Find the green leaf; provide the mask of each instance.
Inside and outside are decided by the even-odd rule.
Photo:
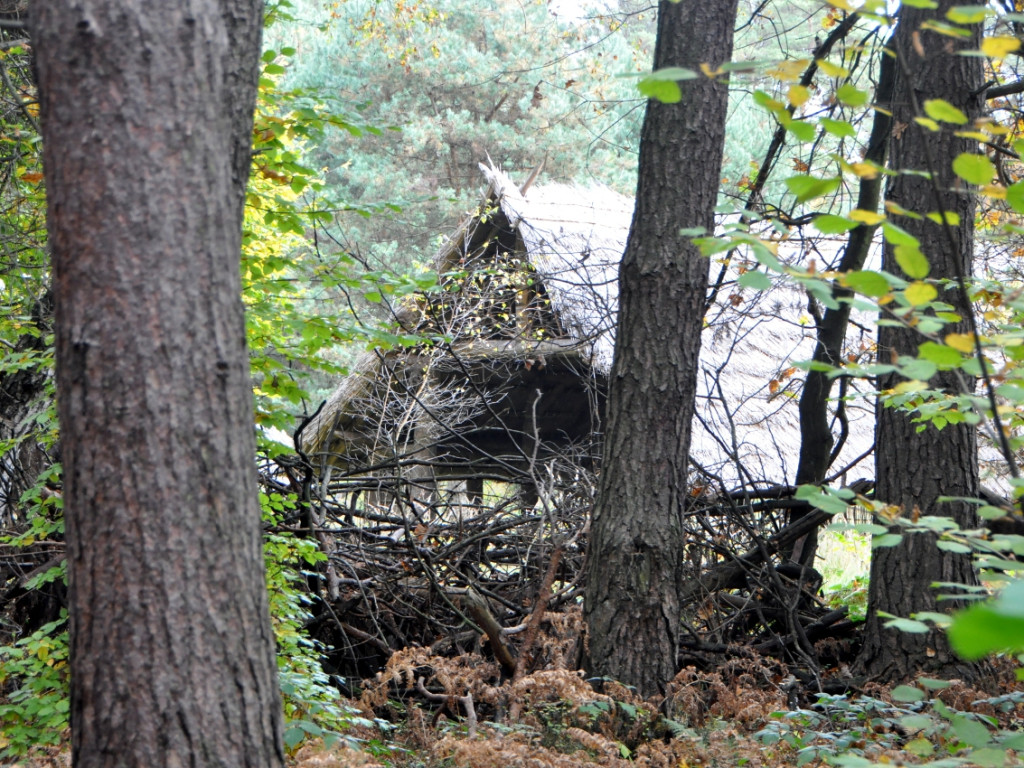
[[[925,693],[916,687],[907,685],[900,685],[892,689],[891,694],[892,700],[908,703],[922,701],[925,697]]]
[[[935,363],[928,360],[920,359],[913,359],[898,367],[898,372],[907,379],[925,381],[933,377],[939,368]]]
[[[926,256],[920,251],[916,245],[905,245],[901,244],[894,247],[894,256],[900,267],[907,276],[913,279],[922,279],[928,276],[930,269],[930,265]]]
[[[842,234],[858,226],[858,222],[853,221],[844,217],[828,214],[817,216],[812,222],[814,227],[823,234]]]
[[[751,270],[740,275],[737,282],[741,287],[759,290],[767,290],[771,288],[772,284],[770,280],[765,273],[759,270]]]
[[[902,534],[888,533],[887,534],[872,537],[871,546],[872,550],[877,549],[891,547],[898,545],[902,540]]]
[[[669,67],[656,70],[642,77],[637,86],[641,93],[663,103],[678,103],[682,98],[681,90],[678,84],[681,81],[695,79],[700,75],[693,70],[677,67]]]
[[[971,763],[982,768],[1004,768],[1007,764],[1007,755],[1005,749],[993,747],[985,747],[980,749],[974,749],[970,754],[970,759]]]
[[[910,753],[919,757],[925,757],[931,755],[934,751],[934,747],[928,739],[921,737],[907,742],[904,747]]]
[[[859,755],[851,754],[847,754],[838,755],[829,759],[829,762],[842,768],[874,768],[876,764],[874,761]]]
[[[905,6],[925,9],[934,9],[938,8],[938,4],[932,0],[903,0],[902,5],[907,5]]]
[[[779,115],[788,113],[785,103],[774,98],[763,91],[758,90],[753,93],[753,99],[756,104],[773,113]]]
[[[305,732],[301,727],[291,726],[284,731],[284,742],[286,749],[291,750],[295,748],[306,736]]]
[[[801,120],[790,119],[786,120],[782,120],[783,127],[800,141],[805,143],[813,141],[817,135],[817,131],[814,124]]]
[[[900,725],[905,729],[910,732],[918,731],[926,729],[932,726],[934,722],[933,718],[928,715],[922,714],[914,714],[901,717],[899,720]]]
[[[848,509],[849,503],[839,496],[839,493],[827,488],[823,489],[813,485],[804,485],[797,488],[794,498],[806,501],[813,506],[831,514],[842,514]]]
[[[1008,384],[1000,384],[996,389],[996,393],[1001,396],[1017,403],[1024,403],[1024,388],[1017,384]]]
[[[946,689],[952,686],[951,682],[946,680],[927,678],[921,677],[923,678],[918,678],[917,683],[922,686],[930,690],[941,690]]]
[[[925,101],[923,105],[925,111],[927,115],[935,120],[955,124],[965,124],[969,121],[967,115],[957,108],[948,102],[942,99],[931,99]]]
[[[950,641],[957,653],[969,660],[979,659],[993,652],[1006,651],[1018,652],[1024,650],[1024,580],[1018,579],[1006,587],[997,600],[990,603],[976,605],[956,615],[948,633]]]
[[[852,138],[856,137],[856,130],[852,124],[846,121],[831,119],[833,118],[822,118],[820,122],[823,128],[829,133],[840,138]]]
[[[978,508],[977,513],[980,518],[984,520],[992,520],[1001,518],[1007,515],[1007,511],[997,507],[989,505],[983,505]]]
[[[919,247],[919,240],[902,228],[888,221],[882,223],[883,236],[886,241],[895,246],[901,245],[911,247]]]
[[[862,106],[867,103],[869,97],[867,92],[858,88],[851,83],[847,82],[836,91],[836,96],[839,101],[849,106],[856,107]]]
[[[968,6],[956,6],[950,9],[946,14],[946,18],[953,23],[967,25],[980,23],[989,15],[989,11],[987,7],[983,5],[972,5]]]
[[[651,72],[643,79],[670,81],[681,81],[695,79],[701,77],[699,73],[691,69],[679,67],[666,67]]]
[[[963,715],[955,715],[952,720],[951,725],[954,732],[960,740],[969,745],[978,748],[983,747],[989,744],[991,737],[989,730],[983,724],[976,720]]]
[[[682,100],[682,92],[677,82],[645,78],[637,84],[638,90],[644,95],[651,99],[668,104],[677,103]]]
[[[866,296],[879,297],[887,295],[891,289],[889,283],[883,275],[874,271],[856,271],[849,273],[843,277],[843,283],[851,289]]]
[[[918,349],[920,357],[933,363],[941,369],[946,370],[957,368],[963,360],[961,353],[949,346],[929,341],[921,344]]]
[[[952,227],[956,227],[960,225],[960,219],[959,214],[951,211],[945,211],[944,214],[939,212],[931,212],[924,214],[927,218],[937,224],[941,225],[945,223]]]
[[[953,170],[956,175],[969,183],[977,185],[984,185],[990,183],[995,173],[995,167],[986,155],[971,153],[962,153],[955,158],[952,165]]]
[[[937,548],[941,550],[959,554],[967,554],[973,551],[971,547],[951,540],[940,539],[935,542]]]
[[[1024,213],[1024,181],[1018,181],[1006,189],[1006,198],[1007,202],[1016,213]]]
[[[791,193],[795,195],[798,203],[825,196],[836,190],[842,181],[839,177],[823,179],[805,175],[799,175],[786,178],[785,183]]]
[[[895,617],[888,620],[884,623],[885,627],[913,634],[923,634],[929,631],[928,625],[924,622],[913,619]],[[924,693],[915,688],[920,697],[913,700],[919,700],[924,698]],[[895,689],[893,695],[895,699]]]

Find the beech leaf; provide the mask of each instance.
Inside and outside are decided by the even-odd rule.
[[[925,101],[923,105],[925,111],[928,116],[933,119],[939,121],[956,124],[965,124],[969,121],[966,114],[956,107],[943,99],[931,99]]]
[[[982,185],[990,183],[995,174],[995,167],[986,155],[973,153],[962,153],[953,160],[952,169],[957,176],[971,184]]]

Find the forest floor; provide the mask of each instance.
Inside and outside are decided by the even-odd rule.
[[[645,702],[617,683],[584,680],[581,672],[551,668],[491,686],[494,663],[473,655],[452,659],[428,659],[416,648],[398,653],[383,673],[365,691],[360,704],[366,714],[389,724],[389,732],[371,728],[354,729],[351,735],[362,739],[361,749],[305,744],[292,758],[298,768],[351,768],[382,765],[400,768],[523,768],[595,766],[670,768],[775,768],[833,763],[854,767],[866,765],[961,764],[993,768],[1021,765],[1024,754],[1024,685],[1015,680],[1015,665],[1008,660],[992,666],[983,690],[955,681],[921,679],[910,685],[891,687],[869,685],[847,694],[808,697],[776,660],[760,657],[737,658],[713,671],[683,670],[669,686],[667,695]],[[432,686],[465,695],[433,694]]]
[[[670,685],[666,696],[644,702],[618,683],[584,680],[581,672],[552,668],[500,682],[496,663],[473,653],[454,658],[429,657],[424,649],[408,649],[396,654],[375,681],[369,681],[357,705],[372,723],[352,727],[343,741],[329,747],[318,741],[305,743],[288,759],[291,768],[576,768],[586,766],[673,768],[775,768],[835,764],[857,768],[871,764],[952,766],[957,764],[997,768],[1021,765],[1024,748],[1024,684],[1015,681],[1015,665],[1008,660],[994,665],[984,691],[956,681],[917,680],[913,685],[894,688],[870,685],[847,695],[822,696],[810,702],[784,674],[784,666],[769,658],[737,658],[715,671],[683,670]],[[25,768],[70,767],[70,754],[65,747],[49,750],[16,764]],[[448,695],[430,689],[466,692]]]
[[[977,683],[923,677],[901,686],[851,685],[849,669],[859,647],[859,622],[838,635],[823,636],[804,654],[784,643],[770,653],[759,651],[759,634],[691,649],[684,667],[661,696],[645,701],[625,686],[605,679],[587,679],[579,669],[584,624],[578,605],[537,614],[542,617],[531,629],[516,635],[515,659],[495,653],[488,636],[474,633],[457,644],[438,639],[428,647],[414,644],[380,658],[384,666],[346,701],[354,722],[335,744],[307,739],[289,757],[289,768],[574,768],[586,766],[673,768],[777,768],[837,764],[845,768],[873,765],[971,765],[994,768],[1024,765],[1024,681],[1018,680],[1018,665],[1010,658],[986,663]],[[828,612],[836,599],[854,614],[863,602],[862,552],[849,550],[855,562],[839,565],[829,574],[817,613]],[[72,763],[66,745],[41,751],[16,764],[25,768],[58,768]]]

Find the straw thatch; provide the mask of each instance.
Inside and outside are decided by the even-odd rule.
[[[549,183],[522,191],[499,169],[481,166],[488,185],[482,205],[465,220],[435,258],[443,289],[395,313],[402,328],[445,338],[439,345],[365,354],[304,433],[304,451],[347,473],[383,464],[385,457],[427,465],[435,474],[508,476],[511,469],[549,459],[572,446],[580,446],[584,460],[592,460],[597,449],[590,438],[599,437],[606,382],[612,364],[618,269],[632,215],[633,201],[606,188]],[[780,284],[765,292],[743,289],[727,279],[706,315],[691,456],[695,466],[724,482],[792,482],[800,447],[797,405],[802,374],[793,365],[812,356],[815,324],[808,312],[806,296],[797,288]],[[835,466],[851,465],[871,448],[873,427],[871,408],[855,401],[848,404],[849,436]],[[851,355],[867,354],[873,342],[867,329],[852,326],[848,344]],[[743,261],[741,253],[730,268],[730,276]]]

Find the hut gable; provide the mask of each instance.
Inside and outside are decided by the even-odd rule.
[[[507,176],[492,167],[482,166],[482,170],[509,224],[517,230],[529,262],[540,277],[560,323],[568,338],[589,346],[590,362],[606,374],[611,369],[618,298],[618,270],[633,212],[633,201],[603,186],[583,187],[577,185],[551,184],[533,188],[524,196]]]
[[[607,188],[548,183],[521,191],[504,173],[491,166],[482,166],[488,189],[479,208],[462,222],[434,260],[443,288],[398,311],[397,321],[404,329],[447,340],[439,345],[364,355],[304,434],[305,452],[354,475],[382,464],[382,454],[449,476],[487,475],[507,478],[569,452],[590,463],[597,455],[607,378],[611,370],[618,299],[618,269],[632,217],[633,201]],[[703,335],[691,460],[706,477],[724,482],[792,482],[799,453],[798,395],[801,378],[793,363],[812,357],[814,324],[800,289],[780,284],[765,292],[745,290],[727,281],[708,310]],[[871,449],[873,413],[851,399],[840,416],[850,427],[836,466],[855,465]],[[853,327],[849,339],[850,355],[868,354],[872,344],[868,331]]]

